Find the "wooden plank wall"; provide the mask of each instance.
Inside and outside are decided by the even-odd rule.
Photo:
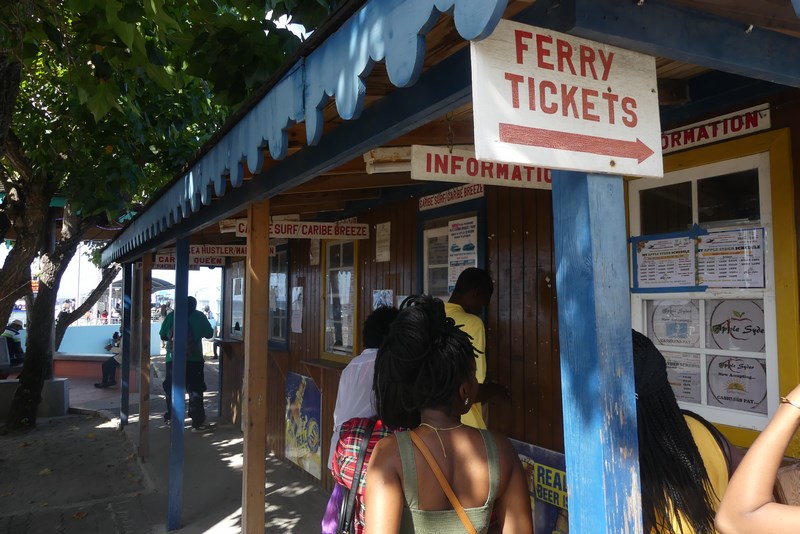
[[[416,271],[417,239],[416,235],[418,206],[418,199],[409,199],[402,202],[366,211],[358,217],[358,221],[370,224],[370,239],[359,242],[359,321],[361,325],[372,310],[372,291],[379,289],[390,289],[394,291],[394,297],[412,295],[416,290]],[[376,247],[375,242],[376,224],[391,222],[390,253],[390,262],[375,262]]]
[[[511,400],[490,403],[488,425],[513,438],[557,451],[563,451],[563,437],[557,314],[551,193],[547,191],[487,187],[487,266],[496,284],[495,291],[487,312],[487,356],[488,378],[509,387]]]
[[[486,192],[487,210],[487,263],[496,284],[495,294],[487,311],[487,352],[490,378],[508,386],[512,400],[492,404],[489,408],[490,427],[500,430],[510,437],[562,452],[563,442],[551,198],[551,192],[489,187]],[[359,242],[358,261],[358,329],[372,309],[372,290],[392,289],[395,296],[414,294],[417,286],[417,199],[411,199],[365,211],[357,219],[370,225],[370,239]],[[310,371],[299,361],[319,359],[323,311],[321,266],[308,266],[309,241],[293,239],[290,243],[290,286],[304,286],[303,334],[289,334],[289,353],[270,352],[269,400],[274,409],[270,410],[267,435],[267,449],[283,457],[286,401],[284,392],[286,373],[292,371],[307,375]],[[333,482],[326,467],[339,373],[336,369],[316,369],[322,391],[321,440],[323,468],[321,486],[330,490]],[[391,222],[390,262],[375,262],[375,242],[376,224]]]

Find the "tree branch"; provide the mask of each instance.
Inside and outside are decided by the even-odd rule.
[[[24,150],[20,140],[13,131],[8,131],[5,147],[6,151],[6,156],[12,167],[20,176],[23,181],[31,181],[34,176],[33,170],[27,158],[24,154]]]
[[[6,148],[6,139],[11,127],[12,118],[20,85],[21,77],[21,64],[12,60],[6,53],[0,53],[0,160],[4,156]]]

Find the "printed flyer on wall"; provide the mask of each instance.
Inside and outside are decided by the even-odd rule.
[[[448,261],[449,265],[448,280],[448,293],[452,293],[459,275],[466,269],[470,267],[477,267],[477,217],[463,218],[465,219],[454,220],[449,222],[449,252]]]
[[[285,392],[286,408],[285,454],[287,458],[316,478],[321,478],[320,418],[321,408],[321,397],[320,392],[313,379],[290,371],[287,375]]]
[[[637,287],[643,289],[647,288],[688,287],[696,285],[695,276],[695,259],[694,240],[690,237],[676,237],[678,238],[643,240],[636,240],[637,276]]]
[[[752,228],[729,231],[715,232],[697,237],[697,253],[698,283],[709,287],[732,288],[763,288],[765,283],[764,270],[764,228]]]
[[[567,483],[565,469],[565,458],[563,454],[512,439],[510,440],[522,463],[526,476],[530,495],[534,527],[534,532],[542,532],[548,534],[565,534],[569,533],[568,520],[568,500]]]

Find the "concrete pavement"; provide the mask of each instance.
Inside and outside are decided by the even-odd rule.
[[[163,358],[154,358],[150,405],[149,455],[143,458],[138,457],[138,392],[131,396],[129,424],[119,431],[119,388],[99,389],[93,387],[93,380],[70,380],[70,404],[74,412],[65,417],[42,419],[34,431],[24,434],[0,436],[0,532],[17,533],[166,533],[169,448],[169,428],[162,420],[165,404],[161,383],[163,372]],[[189,533],[232,533],[241,531],[242,432],[233,426],[217,424],[213,431],[193,432],[187,419],[184,437],[184,471],[182,527],[172,532]],[[305,533],[317,532],[328,496],[311,477],[292,464],[268,456],[265,513],[266,532]],[[204,399],[209,422],[217,422],[217,363],[213,361],[206,365],[206,383],[210,387]]]

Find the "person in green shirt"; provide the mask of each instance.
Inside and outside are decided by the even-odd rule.
[[[186,365],[186,391],[189,395],[189,415],[192,419],[192,426],[199,429],[205,421],[205,412],[203,404],[203,394],[207,389],[204,380],[204,361],[201,338],[212,338],[214,331],[205,314],[197,310],[197,302],[195,298],[190,296],[188,300],[188,323],[189,329],[187,342]],[[164,420],[169,424],[171,416],[171,399],[174,322],[174,310],[167,315],[162,323],[159,334],[161,339],[166,341],[166,377],[162,384],[167,399],[167,410],[164,414]]]

